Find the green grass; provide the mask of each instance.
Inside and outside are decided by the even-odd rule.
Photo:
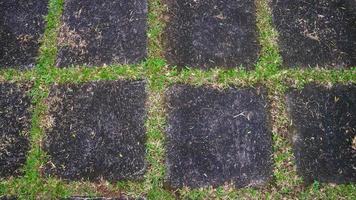
[[[148,36],[149,40],[148,57],[145,61],[136,65],[115,65],[103,67],[89,68],[82,66],[61,69],[54,67],[57,50],[56,42],[64,0],[50,0],[49,12],[46,18],[47,26],[43,39],[36,68],[31,70],[21,71],[10,69],[0,70],[0,82],[18,82],[31,81],[34,85],[31,94],[34,106],[32,117],[31,142],[31,147],[26,164],[23,168],[24,176],[0,181],[0,195],[13,195],[18,196],[22,199],[50,199],[74,195],[105,196],[121,192],[135,197],[143,195],[150,199],[174,199],[178,197],[182,199],[325,199],[356,199],[356,184],[340,185],[336,186],[327,184],[315,183],[310,186],[304,186],[302,180],[296,173],[295,161],[289,140],[287,128],[290,122],[287,116],[284,99],[284,94],[290,87],[301,88],[306,84],[313,82],[321,84],[356,83],[356,68],[345,70],[307,69],[284,69],[276,40],[278,36],[272,25],[271,14],[268,5],[268,0],[257,0],[257,27],[260,34],[261,54],[254,71],[248,71],[241,69],[222,70],[217,68],[205,71],[197,69],[185,69],[180,71],[172,67],[168,67],[163,56],[162,34],[165,28],[164,13],[167,9],[162,0],[149,0],[149,27]],[[198,86],[202,85],[223,88],[233,85],[239,87],[253,87],[260,84],[267,89],[271,108],[271,119],[273,135],[274,169],[275,180],[272,184],[263,188],[255,189],[251,188],[237,189],[230,184],[215,188],[210,187],[198,189],[181,188],[175,191],[169,191],[164,188],[165,166],[165,140],[164,131],[166,124],[166,116],[164,106],[164,92],[171,84],[184,83]],[[147,155],[146,159],[149,165],[143,181],[134,182],[130,181],[123,181],[116,183],[101,182],[93,183],[82,181],[68,182],[51,177],[43,177],[40,172],[43,164],[47,162],[47,157],[40,147],[44,134],[44,126],[46,118],[47,108],[45,101],[51,85],[72,82],[78,83],[103,80],[117,80],[119,79],[143,79],[147,81],[149,94],[147,107],[148,111],[148,119],[146,123],[147,135]]]

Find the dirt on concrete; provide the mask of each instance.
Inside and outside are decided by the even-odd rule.
[[[44,169],[44,173],[52,175],[68,180],[89,180],[96,181],[101,180],[116,181],[129,179],[134,180],[141,179],[146,170],[145,153],[145,124],[146,114],[145,104],[146,98],[145,81],[109,81],[105,82],[93,82],[81,84],[66,84],[53,86],[48,99],[49,109],[48,119],[50,124],[46,129],[46,135],[43,144],[44,150],[50,158]]]
[[[318,1],[308,0],[272,0],[273,15],[273,19],[275,26],[279,33],[279,42],[281,53],[283,60],[283,66],[288,67],[298,67],[305,68],[310,67],[341,68],[348,68],[356,65],[356,3],[352,0],[322,0]]]
[[[262,186],[271,180],[272,174],[272,142],[271,133],[268,121],[268,113],[265,93],[263,89],[241,89],[231,88],[220,91],[220,90],[207,87],[198,87],[183,85],[174,85],[167,93],[167,109],[168,113],[167,134],[167,183],[169,187],[176,188],[186,186],[194,188],[208,186],[220,186],[227,182],[234,182],[236,187],[255,186]]]
[[[0,83],[0,179],[20,175],[21,173],[20,169],[25,164],[28,151],[30,149],[29,134],[31,126],[31,99],[28,94],[30,88],[29,84]]]
[[[11,1],[5,0],[7,1],[0,1],[0,8],[1,12],[0,17],[0,69],[13,67],[20,68],[26,68],[33,67],[36,62],[36,58],[38,54],[40,43],[40,39],[43,35],[45,27],[45,23],[44,18],[47,14],[48,10],[48,0],[21,0]]]
[[[248,69],[253,69],[258,57],[259,51],[259,43],[257,40],[258,36],[256,24],[256,7],[253,0],[190,0],[183,0],[177,1],[169,0],[165,0],[168,6],[168,23],[164,35],[164,41],[166,48],[166,58],[171,65],[181,67],[195,67],[205,69],[213,67],[235,68],[241,66]]]
[[[59,33],[59,51],[57,61],[57,66],[62,67],[73,65],[77,65],[100,66],[112,64],[133,64],[141,61],[147,56],[147,38],[146,34],[147,28],[147,13],[148,11],[147,0],[125,0],[127,1],[117,0],[108,1],[102,0],[91,1],[83,0],[66,0],[64,7],[64,12],[62,18],[61,29]]]
[[[302,91],[294,90],[287,94],[287,104],[290,117],[293,124],[291,128],[294,150],[298,171],[307,183],[311,183],[315,180],[321,182],[333,183],[337,184],[355,182],[356,180],[356,149],[353,145],[356,135],[356,85],[336,85],[330,88],[323,86],[312,84],[306,86]]]

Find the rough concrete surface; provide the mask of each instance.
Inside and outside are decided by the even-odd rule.
[[[273,19],[275,26],[279,33],[279,43],[282,57],[284,62],[282,66],[291,67],[312,67],[341,68],[346,68],[356,66],[356,9],[354,0],[322,0],[318,1],[308,0],[273,0],[272,6],[273,10]]]
[[[287,103],[290,117],[293,123],[292,130],[292,134],[295,158],[299,174],[303,177],[306,182],[310,183],[314,181],[336,183],[347,183],[356,181],[356,85],[336,85],[331,88],[312,84],[307,86],[301,91],[294,90],[287,94]]]
[[[40,38],[42,37],[45,27],[45,23],[44,18],[47,13],[48,0],[18,0],[14,1],[8,0],[0,0],[0,69],[13,67],[20,68],[34,67],[36,61],[36,57],[38,54]]]
[[[272,176],[272,141],[268,121],[267,103],[263,89],[243,89],[231,88],[221,91],[207,87],[198,87],[183,85],[175,85],[168,90],[167,95],[168,125],[167,130],[167,165],[168,169],[167,182],[171,188],[186,186],[192,187],[215,186],[222,185],[226,182],[234,182],[236,187],[253,186],[261,186],[270,180]]]
[[[30,146],[28,137],[31,125],[31,99],[28,94],[30,86],[27,84],[0,83],[0,178],[4,178],[19,175],[21,167],[26,163],[26,156]]]
[[[117,181],[127,179],[141,179],[146,170],[145,155],[145,129],[144,125],[146,117],[145,104],[146,98],[145,85],[145,81],[109,81],[107,82],[93,82],[82,84],[66,84],[53,86],[48,99],[49,108],[48,121],[48,125],[43,146],[50,159],[45,168],[46,173],[70,180],[79,180],[86,179],[95,181],[102,179],[110,181]]]
[[[62,67],[73,65],[80,65],[99,66],[113,64],[129,64],[136,63],[143,60],[146,56],[147,52],[146,48],[147,44],[147,38],[146,34],[147,26],[147,0],[114,0],[110,1],[102,0],[91,1],[83,0],[67,0],[65,2],[61,28],[59,36],[59,51],[57,61],[57,66]]]
[[[259,51],[259,44],[257,40],[258,35],[256,25],[256,8],[253,0],[182,0],[178,1],[172,0],[166,0],[168,7],[168,14],[169,18],[166,30],[164,36],[167,48],[166,57],[170,65],[176,65],[179,67],[194,67],[206,69],[213,67],[235,68],[241,65],[246,68],[252,69],[257,60]]]

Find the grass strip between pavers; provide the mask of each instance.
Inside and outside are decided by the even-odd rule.
[[[290,122],[287,117],[284,99],[284,94],[290,87],[301,88],[308,83],[315,82],[320,84],[349,83],[356,83],[356,67],[346,70],[306,69],[283,69],[276,39],[278,35],[273,27],[268,0],[256,0],[257,12],[257,25],[260,35],[259,39],[262,47],[259,59],[253,72],[240,69],[225,70],[219,69],[213,69],[206,71],[195,69],[184,69],[180,71],[167,65],[163,57],[162,33],[165,26],[165,12],[167,8],[162,0],[149,0],[149,28],[148,32],[149,44],[147,60],[136,65],[115,65],[95,68],[77,67],[59,69],[54,66],[57,52],[57,37],[64,0],[50,0],[48,17],[46,17],[47,27],[44,35],[36,68],[31,70],[21,71],[6,69],[0,71],[0,82],[16,82],[31,81],[35,83],[31,93],[34,105],[31,134],[31,142],[32,148],[29,153],[27,162],[23,169],[26,174],[22,177],[0,181],[0,195],[17,196],[21,199],[51,199],[73,195],[98,196],[111,196],[122,192],[132,197],[145,196],[149,199],[174,199],[178,197],[182,199],[259,199],[263,198],[276,199],[287,198],[310,199],[351,199],[356,198],[356,184],[340,185],[323,184],[316,182],[310,186],[304,186],[301,178],[297,176],[294,158],[288,136],[287,128]],[[171,85],[176,83],[184,83],[198,86],[205,85],[223,88],[232,85],[243,87],[261,85],[267,88],[271,108],[270,112],[272,121],[275,181],[270,185],[259,189],[247,188],[238,190],[229,184],[216,188],[207,188],[195,189],[183,188],[176,191],[170,191],[163,186],[166,171],[165,162],[165,136],[166,116],[164,108],[164,91]],[[146,123],[147,133],[147,141],[146,145],[149,167],[143,182],[123,181],[116,183],[101,182],[97,183],[83,182],[67,182],[53,178],[42,177],[40,173],[41,167],[46,161],[46,156],[40,147],[44,132],[42,128],[47,110],[47,105],[43,102],[48,95],[49,85],[70,82],[84,82],[104,80],[117,80],[119,79],[145,79],[148,83],[149,96],[147,101],[148,119]]]

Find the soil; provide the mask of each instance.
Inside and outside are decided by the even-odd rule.
[[[0,1],[0,8],[1,12],[0,19],[0,69],[14,67],[23,68],[34,67],[39,48],[39,41],[44,32],[45,26],[44,16],[47,15],[48,0],[18,0],[16,1]]]
[[[257,40],[258,35],[256,25],[256,8],[253,0],[240,1],[232,0],[182,0],[180,1],[166,0],[169,10],[167,14],[169,18],[168,24],[164,35],[166,46],[166,58],[170,64],[181,68],[186,66],[207,69],[213,67],[235,68],[241,65],[246,68],[252,69],[257,60],[259,51],[259,44]]]
[[[47,118],[50,124],[46,129],[46,136],[43,144],[45,152],[49,155],[49,161],[46,165],[44,170],[46,174],[50,174],[68,180],[91,180],[95,181],[103,179],[108,181],[131,180],[141,179],[146,169],[145,154],[145,140],[146,140],[144,123],[146,118],[145,103],[146,99],[145,82],[141,81],[110,81],[108,82],[94,82],[82,84],[66,84],[53,86],[48,99],[49,107],[49,115]]]
[[[28,135],[30,130],[31,122],[31,98],[27,94],[30,87],[27,85],[19,85],[8,83],[0,83],[0,178],[7,178],[13,176],[21,175],[20,169],[26,163],[26,156],[29,149],[30,148]]]
[[[268,116],[265,92],[261,89],[242,89],[230,88],[222,91],[206,87],[195,88],[187,85],[177,85],[170,88],[167,94],[168,123],[167,132],[167,164],[168,169],[167,184],[172,188],[186,186],[194,188],[208,186],[217,186],[222,185],[226,182],[234,182],[236,187],[255,186],[261,186],[270,181],[272,174],[272,142],[270,129],[268,123]]]
[[[315,180],[322,182],[337,183],[335,184],[347,183],[356,181],[356,172],[355,168],[356,160],[356,147],[354,143],[356,136],[356,85],[336,85],[331,88],[315,85],[308,85],[301,91],[293,90],[287,96],[287,104],[291,119],[293,123],[292,132],[293,143],[298,171],[307,183],[311,183]]]
[[[122,196],[117,198],[112,198],[96,197],[73,197],[66,199],[63,200],[144,200],[144,198],[140,198],[134,199],[136,198],[130,198],[126,196]]]
[[[318,1],[308,0],[287,0],[281,1],[277,0],[273,0],[272,6],[273,8],[273,19],[275,26],[279,33],[279,43],[281,52],[284,62],[284,66],[289,67],[300,67],[304,68],[309,67],[342,68],[348,68],[356,65],[356,5],[355,1],[335,0],[322,0]]]
[[[146,0],[132,0],[128,1],[116,0],[109,1],[101,0],[94,1],[80,0],[67,0],[65,2],[61,28],[59,36],[59,52],[57,60],[57,66],[63,67],[71,65],[78,65],[99,66],[113,64],[129,64],[136,63],[143,60],[146,56],[147,52],[146,48],[147,44],[147,38],[146,34],[147,28],[147,15],[148,9]]]

